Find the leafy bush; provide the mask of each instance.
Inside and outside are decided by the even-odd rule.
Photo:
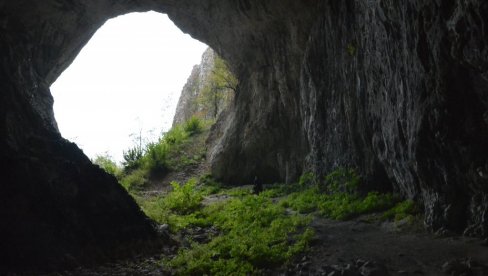
[[[144,165],[148,170],[152,172],[163,171],[167,169],[167,157],[170,147],[169,145],[162,140],[157,143],[148,143],[146,153],[144,157]]]
[[[136,169],[140,167],[142,158],[144,154],[144,150],[140,147],[136,146],[137,147],[129,148],[127,151],[123,151],[123,156],[124,160],[122,163],[126,172]]]
[[[171,186],[173,187],[173,191],[166,196],[164,202],[169,210],[176,212],[179,214],[188,214],[200,208],[203,197],[200,191],[196,190],[196,179],[191,179],[185,184],[181,185],[176,182],[171,182]]]
[[[111,158],[109,155],[105,154],[106,155],[97,155],[95,159],[92,162],[97,165],[101,168],[106,172],[113,175],[118,178],[121,174],[121,170],[117,165]]]
[[[179,125],[174,127],[163,135],[163,138],[159,141],[162,142],[166,143],[169,145],[177,145],[183,143],[189,136],[188,134],[183,127],[184,126]]]
[[[203,130],[203,124],[202,120],[195,116],[192,116],[189,120],[184,123],[184,129],[186,133],[190,136],[192,136],[199,133]]]
[[[147,181],[146,177],[147,173],[148,172],[143,169],[138,169],[134,171],[133,171],[128,175],[125,176],[120,180],[121,184],[126,190],[131,191],[138,190],[142,188],[146,183]]]

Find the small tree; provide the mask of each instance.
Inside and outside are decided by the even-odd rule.
[[[122,163],[124,167],[124,170],[129,171],[130,171],[139,167],[143,156],[144,152],[142,148],[135,146],[137,147],[130,148],[126,151],[123,151],[123,156],[124,160]]]
[[[207,85],[205,85],[199,97],[198,101],[205,106],[206,109],[211,111],[212,118],[215,119],[217,116],[222,102],[226,97],[228,92],[231,91],[235,92],[237,88],[238,82],[237,78],[235,77],[229,69],[225,61],[221,57],[216,56],[215,58],[214,67],[209,78],[209,81]]]
[[[128,151],[123,151],[123,155],[124,161],[122,162],[125,171],[130,171],[140,167],[142,160],[143,155],[144,157],[145,151],[145,145],[143,145],[142,128],[140,128],[138,134],[136,133],[131,134],[131,138],[132,136],[135,145],[127,150]]]

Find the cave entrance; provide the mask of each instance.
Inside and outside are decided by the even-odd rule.
[[[52,94],[55,100],[54,109],[58,126],[63,137],[75,142],[92,160],[98,155],[109,155],[116,161],[122,161],[122,152],[133,144],[135,137],[142,136],[150,139],[169,129],[171,125],[179,95],[194,65],[199,63],[202,54],[207,46],[185,34],[164,14],[153,12],[126,14],[110,20],[99,29],[79,54],[70,67],[66,69],[51,87]]]

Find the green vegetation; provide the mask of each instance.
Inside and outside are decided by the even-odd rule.
[[[203,126],[202,122],[198,117],[194,116],[192,116],[184,125],[184,131],[190,136],[192,136],[199,133],[203,130]]]
[[[227,188],[215,181],[209,174],[197,179],[192,179],[183,184],[171,182],[172,190],[166,194],[148,198],[138,193],[143,187],[154,170],[180,169],[189,160],[199,161],[199,148],[192,148],[182,155],[185,147],[190,147],[201,132],[206,131],[207,125],[196,117],[187,122],[170,130],[156,143],[147,144],[143,149],[143,153],[134,166],[124,168],[124,173],[118,173],[122,184],[133,196],[148,216],[160,224],[167,224],[171,233],[181,240],[181,246],[175,256],[162,258],[162,265],[173,273],[179,275],[252,275],[266,274],[268,270],[279,271],[299,254],[307,250],[314,233],[309,224],[316,215],[338,220],[344,220],[368,213],[380,213],[379,218],[383,220],[400,220],[412,218],[419,210],[412,201],[401,201],[392,194],[381,194],[377,192],[360,193],[360,178],[353,169],[340,168],[333,171],[324,178],[320,178],[312,173],[304,173],[297,183],[290,185],[276,184],[269,186],[258,195],[252,194],[250,187],[239,187]],[[108,156],[104,156],[96,159],[98,165],[109,171],[114,171],[113,163]],[[204,238],[191,234],[194,229],[204,229]]]
[[[312,217],[300,215],[289,215],[283,206],[273,203],[273,199],[264,194],[252,195],[244,188],[225,189],[220,188],[220,195],[226,194],[230,199],[202,206],[203,197],[210,191],[204,187],[196,187],[196,180],[192,180],[181,186],[177,183],[172,184],[174,188],[168,195],[159,197],[142,203],[142,207],[148,216],[160,223],[168,223],[172,231],[177,232],[184,228],[199,227],[213,227],[218,229],[219,234],[212,237],[208,243],[191,242],[190,248],[181,248],[176,257],[164,262],[179,274],[186,275],[242,275],[259,273],[262,269],[276,267],[288,261],[294,256],[307,248],[308,242],[313,237],[313,231],[306,227]]]
[[[126,151],[123,152],[123,157],[124,159],[123,164],[122,162],[125,171],[129,171],[141,166],[141,161],[144,154],[144,152],[141,146],[135,146],[137,147],[130,148]]]
[[[147,181],[147,176],[148,172],[146,170],[142,169],[136,169],[138,170],[134,170],[129,174],[123,175],[119,177],[119,181],[124,188],[129,191],[139,190],[143,188]]]
[[[360,180],[355,171],[351,169],[339,168],[326,176],[324,182],[321,184],[313,174],[306,174],[300,178],[300,184],[304,186],[302,190],[291,193],[280,201],[281,205],[292,209],[301,213],[309,213],[317,211],[322,215],[333,219],[340,220],[350,219],[359,215],[374,212],[387,210],[395,205],[397,200],[392,194],[382,194],[375,192],[370,192],[365,196],[361,196],[358,191]]]
[[[357,47],[353,44],[348,44],[346,48],[346,50],[349,55],[349,56],[354,57],[356,55],[357,51]]]
[[[114,175],[115,177],[119,177],[122,173],[120,169],[117,165],[111,158],[108,154],[104,154],[106,155],[97,155],[95,159],[91,162],[97,165],[105,171],[110,174]]]
[[[230,92],[236,92],[238,81],[229,69],[226,63],[223,59],[216,55],[213,69],[208,82],[204,87],[199,96],[197,101],[212,118],[216,119],[220,109],[227,102],[231,99],[232,95]]]
[[[420,210],[416,204],[411,200],[407,200],[400,202],[394,206],[394,207],[387,211],[382,215],[383,219],[394,219],[395,221],[399,221],[407,218],[408,219],[412,219],[412,218],[420,213]]]
[[[122,169],[118,169],[119,173],[116,175],[121,183],[127,190],[132,191],[142,189],[153,175],[162,175],[173,170],[180,170],[185,167],[196,164],[205,159],[206,151],[202,143],[196,143],[196,139],[205,139],[201,134],[209,130],[211,122],[205,121],[196,117],[193,117],[186,122],[173,128],[161,136],[158,141],[142,144],[142,139],[140,136],[137,145],[124,152],[124,160]],[[195,148],[198,144],[199,148]]]
[[[354,170],[341,168],[332,172],[321,180],[311,173],[304,174],[296,184],[290,185],[276,184],[268,187],[258,195],[253,195],[249,187],[225,188],[207,175],[197,180],[193,179],[182,185],[172,182],[173,190],[166,195],[146,200],[138,199],[145,213],[160,224],[168,224],[171,231],[176,234],[184,230],[199,228],[216,230],[205,242],[189,240],[187,245],[180,248],[177,255],[163,260],[163,265],[172,269],[176,275],[236,275],[265,274],[266,269],[278,269],[291,260],[299,253],[307,250],[309,242],[315,233],[308,226],[313,217],[312,213],[333,219],[342,220],[349,219],[359,215],[375,212],[383,212],[382,219],[400,219],[417,212],[412,201],[399,202],[398,198],[391,194],[381,194],[374,191],[361,196],[358,190],[361,181]],[[222,199],[204,203],[204,199],[209,196]]]
[[[180,250],[179,254],[167,264],[176,268],[179,274],[201,275],[205,274],[218,275],[242,275],[258,273],[262,269],[275,267],[289,260],[298,253],[306,249],[308,242],[313,235],[313,230],[302,228],[309,223],[309,219],[305,217],[286,215],[285,209],[271,202],[271,200],[262,196],[246,196],[242,198],[233,199],[223,204],[215,205],[207,210],[209,219],[222,233],[206,244],[193,243],[190,250]]]

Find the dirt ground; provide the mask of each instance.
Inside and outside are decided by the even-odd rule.
[[[303,275],[488,275],[488,244],[486,240],[458,236],[444,237],[437,236],[420,229],[407,229],[411,227],[402,222],[396,223],[368,223],[367,220],[360,219],[349,221],[334,221],[322,218],[315,218],[312,225],[316,232],[316,236],[313,242],[311,250],[295,267],[295,273]]]

